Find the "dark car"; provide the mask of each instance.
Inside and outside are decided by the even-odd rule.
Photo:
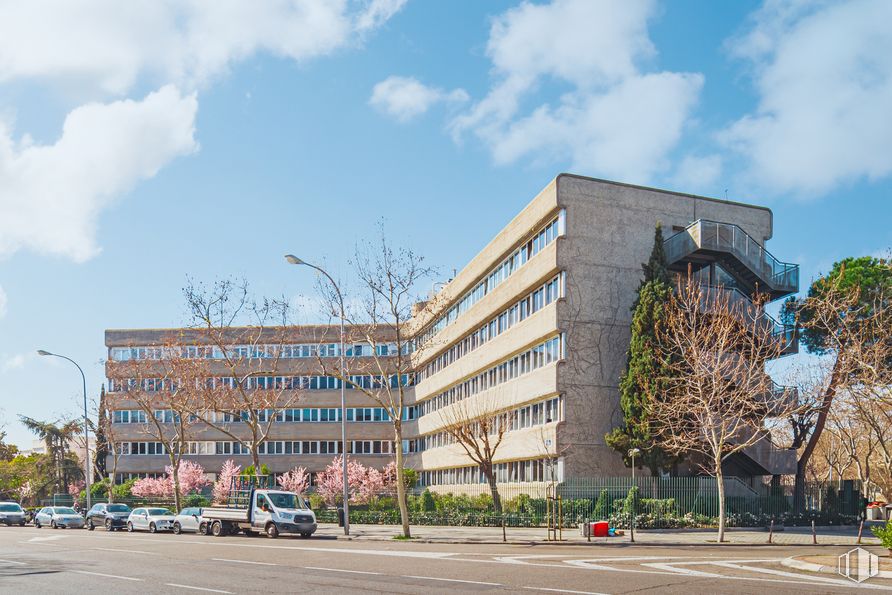
[[[94,505],[86,515],[86,526],[88,530],[92,530],[97,526],[104,526],[107,531],[111,531],[125,528],[131,511],[130,507],[125,504],[111,503],[99,503]]]

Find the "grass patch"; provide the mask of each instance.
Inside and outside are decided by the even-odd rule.
[[[419,538],[415,536],[409,537],[407,537],[401,534],[392,537],[392,539],[397,540],[401,540],[405,541],[417,539]]]

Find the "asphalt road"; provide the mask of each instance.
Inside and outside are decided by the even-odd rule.
[[[234,536],[217,538],[206,536],[70,530],[37,529],[30,527],[0,527],[0,593],[224,593],[448,593],[452,592],[515,593],[748,593],[852,593],[862,589],[892,591],[892,580],[872,579],[860,586],[844,578],[796,571],[779,564],[786,556],[813,553],[838,554],[846,547],[718,546],[654,546],[608,545],[574,546],[548,545],[455,545],[333,539],[336,529],[327,528],[321,532],[330,534],[308,539]]]

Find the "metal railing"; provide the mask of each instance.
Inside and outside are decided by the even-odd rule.
[[[776,258],[758,242],[737,225],[701,219],[690,224],[682,231],[666,239],[664,243],[667,261],[672,264],[699,250],[707,250],[732,254],[771,288],[780,291],[796,292],[799,287],[799,265],[783,262]]]
[[[745,293],[734,287],[710,285],[706,285],[706,296],[713,294],[712,298],[724,293],[731,308],[740,308],[742,313],[761,321],[768,326],[773,336],[783,343],[782,352],[785,355],[798,352],[798,332],[795,325],[782,323],[766,312],[764,308],[758,307]]]

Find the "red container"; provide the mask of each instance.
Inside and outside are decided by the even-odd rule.
[[[604,521],[593,523],[593,536],[598,537],[604,537],[608,536],[609,526],[609,522]]]

